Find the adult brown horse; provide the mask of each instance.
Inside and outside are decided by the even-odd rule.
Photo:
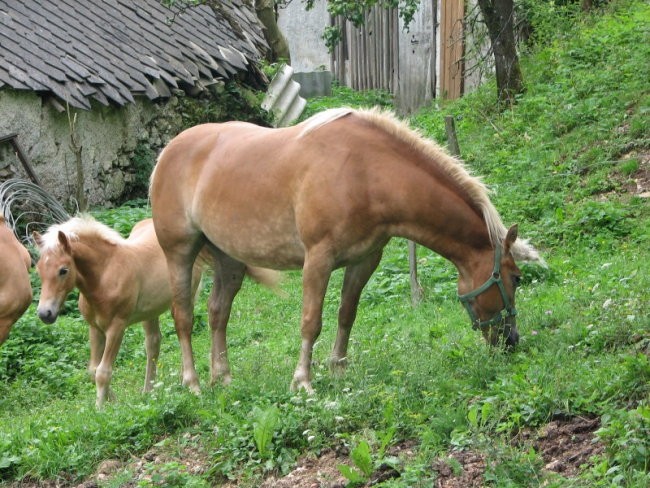
[[[388,113],[372,110],[333,109],[291,128],[271,129],[240,122],[198,125],[176,136],[162,152],[152,176],[150,192],[155,230],[167,259],[173,291],[173,313],[183,355],[183,383],[198,391],[190,339],[193,321],[190,288],[192,265],[199,250],[207,244],[218,266],[210,303],[210,322],[213,333],[211,380],[231,381],[226,348],[226,328],[234,296],[240,288],[246,263],[277,269],[303,268],[302,348],[291,386],[311,391],[310,368],[313,345],[321,330],[324,295],[332,269],[345,267],[337,335],[330,362],[332,368],[345,368],[349,336],[362,290],[381,259],[382,249],[392,236],[403,236],[427,247],[453,262],[459,270],[458,290],[475,326],[481,329],[487,341],[495,345],[502,338],[512,346],[519,340],[515,322],[514,294],[520,275],[514,260],[537,260],[540,255],[525,241],[517,240],[517,227],[505,228],[481,181],[469,175],[461,163]]]
[[[29,271],[31,264],[31,258],[28,251],[18,240],[11,229],[7,227],[4,217],[0,216],[0,345],[5,342],[13,325],[23,314],[30,304],[32,299],[32,292]]]

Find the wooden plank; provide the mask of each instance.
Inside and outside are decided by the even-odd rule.
[[[399,36],[397,35],[399,31],[399,18],[395,9],[393,9],[391,17],[392,17],[391,25],[393,46],[391,50],[394,63],[392,67],[391,94],[396,92],[399,81]]]
[[[366,55],[365,44],[366,38],[364,29],[364,25],[359,28],[359,52],[358,50],[359,58],[360,75],[359,82],[359,90],[365,90],[366,70],[366,65],[365,63],[366,59]]]
[[[27,174],[34,184],[41,186],[40,182],[30,163],[28,158],[26,154],[23,150],[17,139],[18,135],[17,133],[12,133],[4,136],[0,136],[0,144],[7,142],[11,143],[16,154]]]
[[[343,27],[342,30],[343,42],[341,46],[341,51],[339,64],[340,80],[343,83],[347,83],[348,77],[348,65],[350,57],[349,52],[349,33],[347,28]]]
[[[464,12],[464,0],[450,0],[442,2],[441,37],[440,76],[440,88],[442,96],[452,99],[461,96],[463,71],[462,66],[463,46],[462,35],[463,37],[462,27]]]

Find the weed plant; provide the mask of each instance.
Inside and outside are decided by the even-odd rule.
[[[397,239],[388,244],[382,264],[365,290],[350,343],[350,366],[345,377],[332,377],[326,366],[335,333],[342,272],[335,272],[326,295],[323,332],[314,349],[314,396],[290,393],[288,387],[299,351],[300,273],[287,272],[283,297],[246,281],[234,305],[228,336],[234,381],[229,387],[209,387],[207,305],[208,284],[198,300],[193,342],[204,393],[196,397],[179,386],[179,348],[169,312],[162,316],[163,339],[157,384],[149,396],[140,393],[145,364],[143,331],[136,325],[128,329],[114,369],[113,386],[118,399],[99,412],[94,409],[95,389],[84,373],[89,354],[87,328],[71,301],[55,325],[39,324],[33,305],[15,327],[0,352],[0,483],[52,481],[65,485],[88,479],[104,459],[124,462],[101,486],[216,486],[234,479],[240,487],[258,486],[264,476],[288,473],[300,456],[318,456],[330,449],[351,453],[342,474],[358,484],[368,481],[379,466],[389,465],[401,475],[380,485],[388,488],[433,486],[437,475],[433,461],[455,450],[468,450],[486,455],[485,486],[641,487],[650,485],[650,325],[648,315],[650,276],[648,198],[634,194],[633,180],[648,170],[650,73],[648,31],[650,8],[644,1],[616,1],[592,14],[563,18],[564,33],[551,36],[548,11],[537,11],[544,44],[533,44],[522,59],[527,90],[510,110],[496,111],[493,86],[487,85],[458,101],[439,103],[416,114],[411,121],[423,134],[444,142],[444,115],[455,115],[462,156],[470,169],[496,190],[493,198],[506,223],[520,223],[520,233],[542,248],[549,267],[523,266],[524,283],[517,297],[521,343],[511,355],[488,347],[472,328],[456,297],[456,271],[447,261],[424,249],[419,250],[420,274],[426,297],[417,309],[410,306],[406,242]],[[595,437],[606,449],[573,477],[544,470],[545,462],[530,444],[515,442],[518,433],[537,430],[551,420],[580,416],[601,419]],[[95,211],[96,217],[126,235],[134,223],[150,214],[145,200],[118,209]],[[329,106],[386,104],[390,97],[381,93],[361,94],[336,86],[333,97],[309,102],[312,112]],[[414,444],[411,456],[393,457],[391,447],[407,441]],[[201,463],[197,472],[184,463],[189,458]],[[141,470],[129,460],[141,459]]]

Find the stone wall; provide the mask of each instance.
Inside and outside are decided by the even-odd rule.
[[[121,107],[107,107],[94,103],[92,111],[71,110],[71,115],[76,117],[76,129],[82,148],[81,153],[84,171],[84,191],[91,206],[101,205],[106,206],[121,202],[133,195],[134,185],[144,179],[136,171],[143,171],[143,165],[134,164],[134,158],[146,154],[152,161],[164,145],[182,129],[182,116],[174,109],[178,104],[178,97],[172,97],[163,103],[153,103],[147,99],[139,99],[137,103]],[[18,132],[18,141],[29,158],[35,172],[45,189],[65,205],[72,207],[71,203],[76,193],[76,179],[75,155],[70,146],[70,127],[67,111],[60,112],[48,100],[32,92],[3,89],[0,93],[0,136]],[[10,144],[6,143],[0,147],[0,182],[14,176],[28,178],[22,166],[14,154]]]

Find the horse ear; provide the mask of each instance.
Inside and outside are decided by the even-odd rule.
[[[66,235],[61,231],[59,231],[58,234],[58,238],[59,242],[63,248],[66,253],[71,254],[72,250],[68,239]]]
[[[518,225],[514,224],[508,230],[504,240],[504,249],[506,255],[510,252],[512,246],[516,240],[518,235]]]
[[[39,249],[42,248],[43,244],[43,239],[41,234],[37,231],[33,231],[32,233],[32,237],[34,241]]]

